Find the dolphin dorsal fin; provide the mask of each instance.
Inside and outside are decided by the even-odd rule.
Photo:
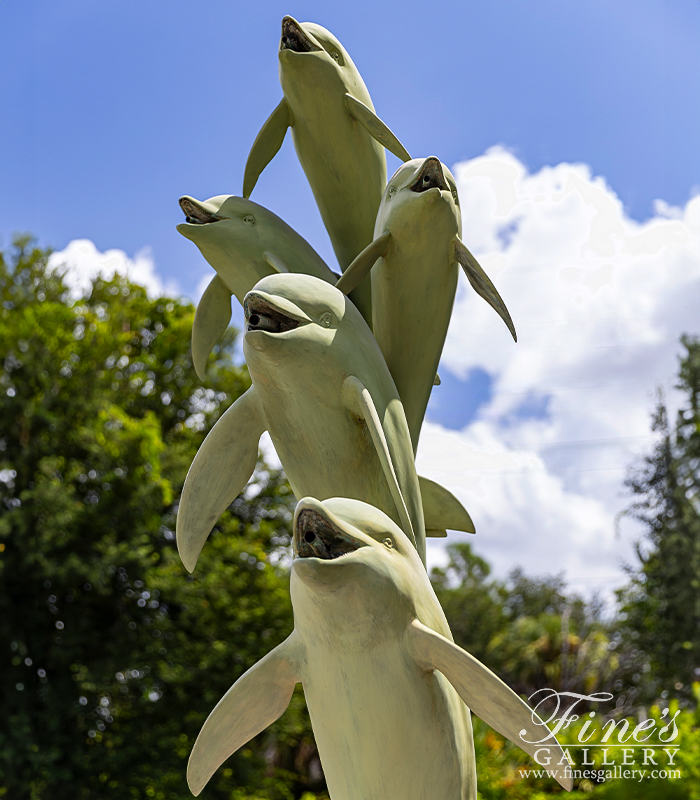
[[[469,514],[458,499],[450,492],[439,484],[422,476],[418,476],[426,529],[426,537],[445,537],[448,529],[468,533],[475,533],[475,527]]]
[[[187,475],[183,489],[177,514],[176,541],[180,557],[188,571],[193,571],[202,548],[214,525],[225,510],[244,488],[254,471],[257,461],[259,440],[267,425],[255,389],[252,387],[242,394],[215,424],[199,449]]]
[[[425,562],[425,553],[418,548],[416,537],[394,467],[382,424],[370,393],[358,378],[351,375],[346,378],[343,385],[343,394],[348,407],[365,421],[380,462],[399,516],[404,531],[419,552],[421,559]]]
[[[566,757],[561,747],[535,712],[488,668],[456,644],[414,619],[409,625],[407,638],[412,655],[419,667],[428,671],[437,670],[449,681],[460,697],[473,712],[495,730],[532,756],[541,747],[549,748],[551,764],[555,765],[550,774],[567,790],[572,790],[573,779],[565,776]],[[548,735],[546,743],[534,743]]]
[[[504,321],[516,342],[517,337],[512,320],[505,304],[492,282],[474,257],[459,238],[455,238],[455,258],[462,267],[473,289],[490,304]]]
[[[188,784],[194,796],[198,796],[217,768],[231,755],[252,738],[278,719],[289,706],[296,683],[300,681],[297,653],[302,647],[294,631],[286,640],[275,648],[240,677],[222,698],[206,720],[198,736],[188,762],[187,773]]]
[[[411,160],[411,157],[394,133],[388,127],[371,109],[351,95],[346,93],[345,98],[346,107],[351,115],[360,123],[375,140],[404,162]]]
[[[287,102],[284,97],[268,118],[259,132],[253,144],[246,163],[243,186],[243,198],[249,198],[261,173],[279,150],[283,142],[287,130],[293,123],[292,114]]]
[[[196,309],[192,332],[192,348],[193,364],[197,375],[203,382],[205,373],[207,359],[212,349],[222,336],[228,327],[232,316],[231,301],[232,293],[220,277],[216,274],[205,290]]]

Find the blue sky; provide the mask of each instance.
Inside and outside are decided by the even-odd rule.
[[[2,147],[0,151],[0,234],[6,243],[12,232],[29,230],[60,250],[71,238],[90,237],[101,250],[117,246],[130,254],[149,246],[161,271],[176,278],[184,291],[192,291],[198,253],[173,230],[181,215],[176,200],[182,193],[201,197],[240,192],[245,159],[260,126],[280,98],[276,54],[281,17],[286,13],[323,24],[339,36],[362,72],[379,113],[415,155],[437,154],[447,165],[478,155],[497,143],[512,149],[531,171],[563,161],[585,163],[608,180],[635,219],[649,217],[655,197],[679,206],[700,183],[700,105],[697,101],[700,70],[700,6],[693,0],[493,0],[489,2],[373,3],[334,4],[317,2],[207,3],[172,1],[0,0]],[[255,200],[272,207],[330,259],[332,252],[289,140],[256,189]]]
[[[487,474],[465,475],[452,488],[482,512],[485,554],[502,571],[525,557],[512,542],[539,526],[543,513],[555,520],[527,566],[533,571],[564,571],[584,582],[600,574],[584,551],[592,541],[606,560],[605,581],[619,577],[620,550],[609,544],[627,459],[648,446],[649,394],[658,381],[672,387],[679,332],[700,332],[688,308],[700,297],[694,270],[695,221],[689,202],[700,186],[700,5],[694,0],[505,0],[417,3],[265,3],[104,0],[0,0],[0,143],[0,245],[7,246],[13,233],[29,231],[59,251],[77,239],[91,240],[100,253],[115,248],[151,262],[160,278],[192,296],[210,270],[195,247],[174,230],[182,218],[177,197],[240,193],[246,156],[260,127],[281,97],[276,58],[282,15],[318,22],[338,35],[363,75],[378,113],[415,156],[435,155],[458,171],[467,245],[485,260],[517,323],[521,344],[513,346],[502,323],[481,314],[461,288],[441,370],[443,384],[430,403],[424,462],[439,473],[444,465],[430,442],[441,442],[457,465],[478,450],[510,476],[535,469],[531,497],[556,499],[532,519],[517,503],[517,489],[504,477],[497,492]],[[252,197],[288,221],[333,265],[333,253],[289,137],[261,178]],[[600,218],[623,244],[612,261],[602,254],[609,243],[582,231]],[[580,551],[578,556],[545,557],[554,539],[565,537],[568,525]],[[563,361],[539,357],[546,339],[578,343]],[[500,217],[484,213],[504,190],[519,196]],[[490,512],[489,503],[512,504],[508,532]],[[571,396],[579,409],[617,408],[617,416],[571,411]],[[569,187],[562,199],[538,205],[542,197],[558,197],[558,182]],[[673,236],[691,242],[684,251],[669,249]],[[591,523],[576,529],[572,508]],[[646,246],[657,228],[666,244]],[[656,284],[661,264],[672,278]],[[553,284],[570,294],[548,294]],[[594,471],[608,483],[591,483]],[[647,236],[641,256],[637,236]],[[389,173],[399,163],[389,154]]]

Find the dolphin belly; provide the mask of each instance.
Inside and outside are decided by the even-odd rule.
[[[394,640],[363,652],[343,653],[309,643],[309,663],[314,665],[302,681],[321,761],[331,797],[335,800],[474,800],[476,784],[472,734],[468,710],[441,674],[421,671],[402,649],[400,641]]]
[[[401,521],[372,441],[361,423],[345,409],[323,409],[323,414],[315,414],[313,420],[308,419],[311,406],[300,406],[298,415],[294,414],[290,404],[286,407],[284,417],[268,414],[270,436],[282,463],[291,486],[297,498],[308,496],[321,500],[339,496],[360,500],[375,505],[401,526]]]
[[[298,156],[307,177],[341,270],[345,270],[359,252],[372,241],[376,217],[386,180],[386,164],[384,150],[365,130],[359,123],[351,119],[343,102],[344,94],[333,95],[322,105],[295,113],[296,122],[292,129],[292,136]],[[371,281],[366,279],[352,293],[351,298],[371,326]],[[318,124],[318,117],[322,117],[324,123]]]
[[[415,236],[408,230],[397,235],[392,233],[395,244],[391,252],[378,261],[371,274],[373,301],[373,332],[381,349],[403,405],[415,453],[423,420],[434,382],[449,323],[458,280],[458,265],[449,258],[450,240],[441,241]]]

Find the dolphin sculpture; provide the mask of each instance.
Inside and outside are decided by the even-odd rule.
[[[364,500],[382,509],[404,529],[425,562],[425,535],[445,535],[446,528],[474,532],[472,521],[457,499],[436,483],[418,479],[403,408],[378,345],[360,313],[348,298],[333,286],[312,276],[291,273],[267,276],[244,298],[246,325],[243,347],[253,385],[223,415],[203,442],[187,475],[178,511],[176,532],[178,549],[185,567],[192,572],[205,540],[224,510],[244,488],[255,468],[260,437],[267,428],[296,497],[311,496],[323,499],[337,495]]]
[[[253,145],[245,167],[243,195],[249,197],[262,171],[278,151],[289,127],[301,165],[308,179],[341,268],[345,269],[365,246],[371,242],[375,219],[386,181],[385,147],[403,161],[411,158],[391,130],[376,116],[369,93],[357,69],[345,49],[332,33],[315,23],[299,23],[288,15],[283,18],[279,55],[279,74],[284,97],[264,124]],[[357,287],[353,300],[371,326],[371,306],[370,287],[369,282]]]
[[[203,380],[207,357],[228,326],[231,318],[231,296],[235,295],[242,305],[246,294],[266,275],[288,272],[309,274],[330,283],[335,283],[339,276],[331,270],[310,244],[279,217],[266,208],[245,198],[224,194],[201,202],[189,196],[180,197],[179,202],[187,220],[177,226],[177,231],[193,242],[216,272],[198,304],[192,332],[192,349],[194,366],[198,376]]]
[[[291,579],[294,630],[288,638],[243,675],[215,707],[202,728],[189,758],[187,777],[192,792],[197,796],[218,767],[234,752],[282,715],[298,682],[302,683],[331,800],[475,800],[476,774],[469,708],[489,725],[530,754],[546,748],[551,764],[566,763],[564,753],[541,719],[490,670],[453,642],[449,627],[427,575],[408,537],[381,511],[357,500],[334,498],[322,502],[305,497],[295,511]],[[573,788],[560,765],[556,778],[565,789]]]
[[[398,168],[386,187],[377,216],[373,242],[358,254],[336,285],[344,292],[352,291],[371,272],[372,300],[372,327],[402,400],[415,451],[445,339],[456,292],[459,264],[464,270],[471,285],[499,314],[516,340],[516,333],[506,306],[486,274],[461,240],[461,217],[455,180],[448,168],[435,157],[411,160]]]

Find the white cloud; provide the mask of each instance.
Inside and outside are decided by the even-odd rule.
[[[65,269],[65,281],[74,296],[79,297],[89,290],[92,281],[99,275],[110,280],[115,274],[127,276],[131,281],[145,287],[151,296],[168,295],[178,295],[179,291],[176,282],[169,281],[166,285],[158,274],[150,250],[144,248],[131,259],[123,250],[111,249],[101,253],[92,242],[87,239],[78,239],[70,242],[64,250],[53,253],[49,260],[49,269]]]
[[[493,377],[493,395],[474,423],[459,433],[426,424],[419,449],[418,470],[440,480],[459,494],[476,519],[479,532],[475,545],[502,573],[518,563],[537,573],[565,571],[573,586],[609,588],[621,574],[620,559],[632,560],[630,528],[622,539],[614,537],[614,519],[629,501],[622,494],[627,464],[653,444],[648,423],[656,385],[664,385],[671,405],[679,401],[674,389],[681,333],[700,333],[700,197],[692,198],[682,210],[657,200],[654,217],[641,224],[629,218],[614,191],[584,165],[560,164],[531,175],[513,154],[496,147],[482,156],[456,166],[466,243],[493,280],[509,308],[520,340],[516,346],[496,313],[461,280],[442,361],[443,366],[462,378],[478,366]],[[525,401],[535,401],[547,412],[536,417],[522,414]],[[493,466],[480,466],[478,454]]]

